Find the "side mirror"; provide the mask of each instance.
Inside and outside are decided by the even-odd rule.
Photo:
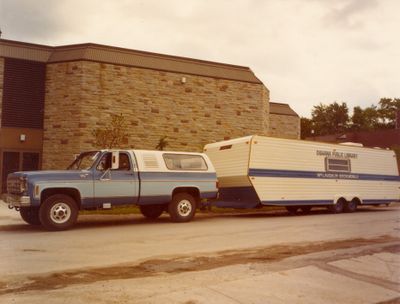
[[[119,168],[119,152],[112,152],[111,165],[111,169],[114,170],[120,169]]]

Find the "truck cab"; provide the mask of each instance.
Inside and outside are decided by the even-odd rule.
[[[14,208],[20,212],[22,218],[28,223],[34,225],[42,225],[49,230],[64,230],[73,226],[77,219],[79,210],[96,209],[107,209],[121,205],[138,205],[143,215],[148,218],[157,218],[166,210],[174,222],[186,222],[192,219],[202,199],[215,198],[217,194],[216,175],[213,165],[205,154],[197,153],[138,150],[97,150],[84,152],[78,155],[74,161],[68,166],[67,170],[51,171],[16,172],[9,175],[7,181],[7,202],[10,208]]]

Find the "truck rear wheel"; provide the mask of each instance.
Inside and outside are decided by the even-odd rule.
[[[187,222],[191,220],[194,216],[196,211],[196,200],[190,194],[186,193],[179,193],[174,195],[168,207],[168,211],[173,222]]]
[[[165,209],[165,205],[162,205],[156,204],[154,205],[140,205],[139,207],[141,212],[144,217],[151,219],[156,219],[163,213]]]
[[[22,207],[24,208],[20,208],[20,214],[22,219],[27,223],[31,225],[40,225],[41,223],[39,217],[39,208],[35,207]]]
[[[67,195],[61,194],[57,194],[49,197],[43,202],[39,210],[39,218],[42,225],[48,230],[55,231],[66,230],[72,227],[76,222],[78,215],[78,210],[77,205],[74,199]]]

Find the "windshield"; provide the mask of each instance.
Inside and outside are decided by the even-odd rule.
[[[92,152],[87,152],[81,153],[67,169],[70,170],[87,170],[91,168],[96,160],[100,153],[99,151],[90,151]]]

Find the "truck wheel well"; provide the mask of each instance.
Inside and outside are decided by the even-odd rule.
[[[195,198],[197,204],[199,204],[200,200],[200,192],[198,188],[194,187],[182,187],[178,188],[175,188],[173,191],[172,196],[173,196],[178,193],[187,193],[193,196],[193,198]]]
[[[72,198],[73,198],[77,205],[78,209],[80,209],[81,205],[81,199],[79,191],[75,189],[71,188],[49,188],[51,189],[46,189],[42,191],[41,196],[41,203],[42,203],[49,197],[56,194],[62,194],[70,196]]]

